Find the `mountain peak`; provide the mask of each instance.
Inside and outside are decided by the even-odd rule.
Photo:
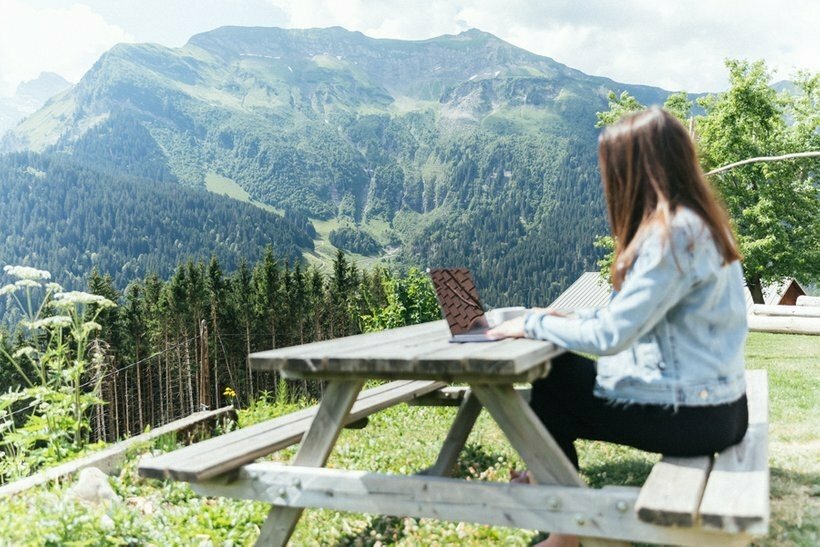
[[[72,84],[58,74],[53,72],[41,72],[37,78],[28,81],[22,82],[16,88],[15,96],[19,98],[30,98],[35,100],[40,103],[43,103],[51,97],[64,90],[70,87]]]

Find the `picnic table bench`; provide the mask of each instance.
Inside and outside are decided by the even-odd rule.
[[[747,372],[750,428],[743,441],[712,458],[665,458],[655,464],[643,488],[614,486],[594,490],[586,485],[526,402],[526,390],[514,386],[548,375],[550,360],[564,351],[547,342],[519,339],[492,343],[450,344],[447,326],[443,321],[251,354],[251,366],[258,371],[279,371],[287,377],[329,380],[319,405],[191,445],[139,463],[141,476],[188,481],[199,494],[270,502],[273,506],[259,536],[258,545],[286,545],[304,507],[460,521],[577,534],[585,545],[642,542],[669,544],[743,544],[768,531],[767,390],[765,371]],[[323,468],[343,426],[361,426],[368,415],[402,402],[426,405],[458,405],[458,410],[434,465],[409,476]],[[529,485],[448,478],[482,408],[488,410],[539,484]],[[300,447],[291,465],[252,461],[299,441]],[[387,383],[361,392],[365,379],[386,379]],[[464,387],[447,386],[451,382],[466,383]]]

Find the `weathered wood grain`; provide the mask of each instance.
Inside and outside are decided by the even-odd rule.
[[[359,392],[365,381],[358,379],[347,381],[330,382],[309,429],[305,434],[294,460],[295,465],[311,467],[321,467],[325,465]],[[304,509],[298,507],[274,506],[269,513],[261,529],[256,545],[279,547],[286,545]]]
[[[209,478],[232,470],[266,455],[299,442],[309,426],[317,410],[315,406],[203,441],[141,462],[138,471],[141,476],[152,478],[171,478],[190,482]],[[345,424],[355,422],[387,407],[414,399],[441,388],[446,384],[440,382],[400,380],[369,389],[360,394],[345,420]]]
[[[820,306],[820,297],[816,296],[811,296],[804,295],[797,297],[796,302],[796,306]]]
[[[803,305],[805,306],[772,305],[754,304],[753,311],[756,315],[779,316],[786,316],[805,317],[820,318],[820,306],[814,307]]]
[[[530,381],[547,374],[549,359],[565,351],[548,342],[523,339],[510,339],[489,343],[450,344],[450,335],[445,323],[441,321],[418,326],[397,329],[327,341],[290,348],[284,348],[251,354],[250,359],[254,370],[277,370],[287,377],[336,379],[359,377],[393,379],[431,379],[445,381],[479,381],[505,383]]]
[[[750,331],[792,334],[805,334],[816,335],[820,334],[820,318],[810,317],[749,315],[747,319]]]
[[[258,463],[243,467],[237,477],[230,480],[219,478],[191,485],[199,494],[263,501],[286,507],[315,507],[335,510],[429,518],[559,532],[594,538],[606,538],[662,544],[695,545],[727,545],[748,543],[750,536],[708,531],[698,528],[674,528],[651,525],[640,521],[632,509],[638,496],[638,488],[593,489],[550,485],[526,485],[418,476],[398,476],[364,472]]]
[[[685,458],[664,457],[660,462],[656,463],[641,490],[635,509],[641,521],[658,525],[691,527],[697,523],[701,500],[712,463],[712,457]]]
[[[747,396],[749,403],[749,428],[742,442],[718,454],[707,482],[700,508],[702,525],[707,528],[740,533],[764,534],[768,532],[769,508],[768,427],[768,384],[765,370],[747,371]]]
[[[436,476],[446,476],[450,475],[481,411],[482,406],[474,394],[468,393],[463,400],[435,462],[429,469],[425,470],[424,474]]]
[[[499,426],[526,464],[529,471],[539,484],[560,484],[574,486],[586,486],[569,460],[523,398],[510,385],[474,384],[470,387]]]

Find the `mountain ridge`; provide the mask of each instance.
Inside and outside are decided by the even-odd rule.
[[[597,259],[591,239],[607,231],[597,178],[595,113],[607,107],[606,92],[627,90],[645,104],[661,104],[670,92],[648,86],[631,86],[583,73],[477,30],[417,41],[372,38],[340,28],[299,30],[261,27],[224,27],[193,36],[181,49],[151,44],[119,44],[104,54],[78,84],[24,121],[2,141],[6,150],[30,150],[69,155],[76,162],[193,187],[203,187],[210,175],[242,188],[253,202],[302,214],[332,228],[349,227],[349,239],[367,240],[357,230],[368,234],[401,265],[470,265],[491,304],[543,302]],[[531,289],[536,269],[544,272]]]

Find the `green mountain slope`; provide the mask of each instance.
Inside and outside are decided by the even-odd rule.
[[[35,154],[13,154],[0,157],[0,220],[4,236],[0,241],[1,264],[23,264],[49,270],[56,281],[75,289],[84,288],[87,276],[95,266],[103,274],[110,274],[119,288],[152,272],[167,278],[177,264],[189,259],[205,259],[214,254],[231,271],[244,259],[251,261],[259,258],[267,245],[271,245],[279,256],[298,261],[302,253],[312,249],[311,236],[280,216],[203,191],[95,170],[63,159]]]
[[[21,123],[2,143],[6,150],[50,150],[72,155],[75,162],[193,187],[203,187],[207,178],[216,176],[242,188],[250,201],[291,210],[338,227],[368,232],[379,244],[366,246],[406,263],[428,266],[467,264],[474,269],[489,304],[545,302],[567,281],[594,263],[593,237],[606,231],[595,164],[595,112],[606,108],[607,90],[627,90],[645,104],[661,103],[669,93],[656,88],[624,85],[580,72],[476,30],[422,41],[377,40],[339,28],[302,30],[226,27],[192,37],[187,45],[175,50],[156,45],[118,45],[104,55],[76,86]]]

